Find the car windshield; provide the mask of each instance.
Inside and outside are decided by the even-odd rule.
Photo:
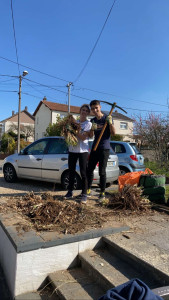
[[[140,150],[138,148],[135,143],[130,143],[131,146],[134,150],[136,154],[141,154]]]

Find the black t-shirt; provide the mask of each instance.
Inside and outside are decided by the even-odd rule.
[[[104,114],[101,119],[98,119],[95,117],[91,119],[92,124],[93,122],[97,124],[98,126],[97,130],[94,131],[94,141],[92,146],[92,150],[93,149],[98,139],[102,129],[106,121],[106,119],[107,115]],[[110,132],[109,125],[107,125],[102,137],[98,146],[98,149],[110,149]]]

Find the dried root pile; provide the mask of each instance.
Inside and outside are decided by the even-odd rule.
[[[69,115],[60,120],[57,124],[58,129],[61,131],[61,135],[64,136],[65,140],[68,145],[76,146],[78,142],[76,135],[80,130],[80,125],[70,113]]]
[[[148,210],[151,206],[150,201],[146,198],[147,197],[142,195],[143,192],[141,188],[136,186],[126,185],[125,185],[121,192],[115,193],[111,195],[109,199],[101,204],[104,205],[110,208],[118,210],[129,210],[134,212],[137,211],[144,211]]]
[[[32,192],[17,200],[13,206],[13,208],[23,215],[29,218],[29,220],[37,231],[53,231],[55,230],[59,233],[70,234],[76,233],[80,231],[84,231],[88,225],[93,228],[101,227],[104,221],[104,217],[100,211],[100,213],[90,210],[90,209],[72,201],[61,201],[55,196],[45,193],[47,194],[36,195]]]

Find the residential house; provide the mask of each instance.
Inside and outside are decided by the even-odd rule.
[[[22,134],[22,129],[27,135],[28,133],[27,131],[31,132],[31,136],[28,136],[27,140],[31,142],[35,141],[34,140],[34,127],[35,119],[33,115],[28,112],[28,109],[26,105],[24,110],[20,112],[20,124],[21,132]],[[0,140],[2,139],[2,135],[5,133],[6,133],[11,130],[17,133],[18,121],[18,113],[15,113],[13,110],[12,112],[12,116],[9,117],[1,121],[0,122]],[[32,126],[32,130],[31,128]]]
[[[57,103],[51,102],[46,100],[45,96],[44,99],[40,102],[35,111],[33,115],[35,118],[35,140],[44,137],[47,128],[50,122],[52,124],[56,122],[57,116],[63,117],[67,115],[68,111],[68,105]],[[132,134],[133,136],[133,120],[130,118],[122,114],[115,111],[112,115],[114,122],[115,129],[117,134],[123,135],[123,140],[126,141],[133,141]],[[75,117],[79,116],[79,108],[81,107],[75,106],[70,106],[70,113]],[[90,114],[89,119],[93,117],[94,116]]]
[[[134,142],[135,140],[133,138],[133,134],[134,120],[121,113],[120,113],[117,111],[116,111],[112,113],[112,117],[113,119],[116,132],[116,134],[122,135],[123,137],[123,141],[130,142]]]

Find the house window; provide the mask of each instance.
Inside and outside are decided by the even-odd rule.
[[[126,122],[120,122],[120,129],[126,129],[124,130],[128,129],[128,123]]]
[[[37,124],[39,124],[39,117],[37,117]]]

